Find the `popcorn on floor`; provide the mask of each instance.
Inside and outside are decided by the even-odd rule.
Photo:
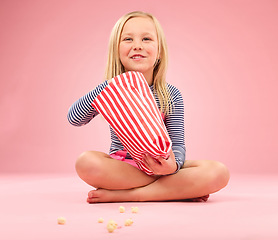
[[[64,225],[66,223],[66,219],[63,217],[58,217],[57,222],[59,223],[57,224]]]
[[[125,226],[131,226],[133,224],[133,220],[131,219],[127,219],[125,222]]]
[[[107,229],[109,233],[112,233],[117,227],[117,223],[113,220],[109,220],[108,224],[107,225]]]
[[[113,233],[115,229],[114,228],[112,225],[107,225],[107,229],[109,233]]]
[[[125,211],[125,207],[124,206],[120,206],[119,208],[119,212],[122,213],[126,212]]]
[[[131,212],[134,213],[138,213],[139,209],[138,207],[131,207]]]

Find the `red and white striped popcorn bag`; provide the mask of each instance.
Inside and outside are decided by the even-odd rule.
[[[128,72],[117,76],[112,79],[112,80],[93,101],[92,105],[105,119],[113,129],[125,148],[129,153],[140,169],[149,175],[153,175],[153,172],[147,168],[142,159],[144,153],[148,153],[154,158],[160,156],[167,159],[172,146],[172,143],[165,126],[160,112],[157,106],[153,95],[142,73],[136,72]]]

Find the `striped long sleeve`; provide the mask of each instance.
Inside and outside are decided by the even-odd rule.
[[[67,116],[68,120],[72,125],[77,126],[82,126],[90,122],[94,117],[98,115],[98,112],[92,107],[92,103],[93,101],[104,88],[108,85],[107,80],[99,85],[94,89],[87,94],[76,101],[70,108]]]
[[[173,108],[171,113],[165,116],[165,125],[167,129],[169,135],[172,141],[172,150],[175,156],[176,161],[178,166],[178,168],[176,172],[182,167],[185,161],[185,156],[186,148],[185,150],[184,119],[184,105],[182,96],[180,92],[177,88],[172,85],[168,84],[168,89],[172,98],[172,104]]]

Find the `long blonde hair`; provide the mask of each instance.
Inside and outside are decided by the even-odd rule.
[[[160,58],[155,64],[153,74],[153,84],[154,90],[158,97],[160,105],[160,111],[166,114],[171,112],[171,98],[167,88],[166,79],[166,73],[168,62],[168,54],[166,41],[164,33],[160,24],[156,18],[151,14],[139,11],[134,11],[136,12],[131,12],[125,15],[118,20],[112,30],[110,37],[108,49],[108,57],[105,74],[105,79],[110,79],[116,76],[125,72],[124,66],[122,64],[120,60],[119,53],[119,49],[120,39],[125,23],[130,19],[136,17],[145,17],[150,18],[153,22],[155,26],[157,32],[158,42],[158,55]]]

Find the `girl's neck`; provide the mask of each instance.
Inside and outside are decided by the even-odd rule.
[[[153,83],[153,72],[149,73],[143,73],[144,76],[149,86],[151,86]]]

